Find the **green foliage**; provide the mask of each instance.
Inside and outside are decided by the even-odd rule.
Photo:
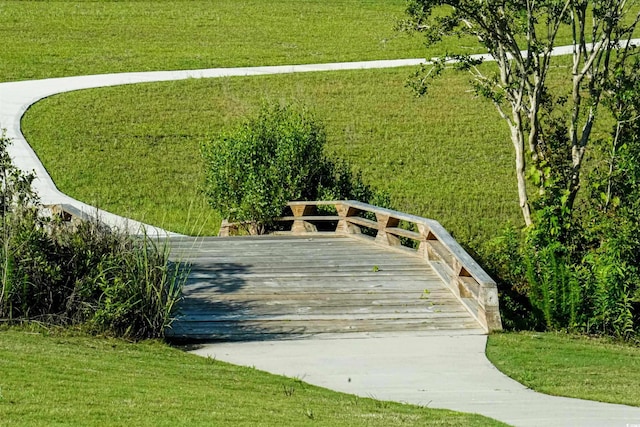
[[[26,263],[34,267],[39,274],[44,276],[51,272],[47,269],[38,268],[41,261],[40,257],[30,254],[42,239],[43,233],[39,230],[34,230],[31,226],[37,219],[37,212],[32,205],[37,200],[31,189],[31,184],[34,178],[31,174],[23,174],[13,165],[6,147],[11,143],[3,130],[0,136],[0,213],[1,217],[0,250],[0,316],[12,309],[16,303],[11,296],[28,294],[29,278],[25,277],[20,267]],[[23,310],[28,308],[24,303],[18,302],[16,308]]]
[[[637,290],[640,246],[635,243],[639,233],[636,184],[640,182],[640,174],[636,173],[639,158],[633,154],[639,113],[635,100],[640,98],[639,67],[630,63],[638,51],[624,43],[633,35],[640,16],[623,1],[614,0],[515,2],[477,2],[473,0],[410,0],[405,28],[425,34],[427,43],[440,42],[446,36],[466,34],[476,37],[496,62],[496,72],[488,75],[478,68],[479,62],[467,55],[454,56],[462,63],[456,67],[471,72],[476,93],[491,101],[510,128],[515,157],[519,202],[527,228],[520,244],[510,248],[527,270],[518,274],[515,282],[528,281],[526,292],[535,315],[550,329],[564,328],[611,334],[627,338],[638,332],[637,313],[633,300]],[[585,180],[582,170],[587,149],[595,145],[592,130],[602,102],[607,103],[619,125],[611,137],[612,145],[603,158],[609,158],[608,167]],[[547,80],[551,66],[551,53],[561,32],[570,29],[575,47],[571,69],[571,89],[567,96],[550,90]],[[418,93],[425,93],[432,79],[419,72]],[[587,197],[578,200],[578,189],[589,188]],[[438,61],[430,72],[439,75],[443,64]],[[439,6],[450,6],[445,13],[438,13]],[[527,189],[530,182],[538,191],[534,194]],[[502,259],[509,266],[515,265],[511,259]]]
[[[112,334],[134,339],[163,336],[164,328],[171,323],[171,312],[180,295],[185,269],[168,261],[168,247],[157,244],[146,237],[138,239],[107,228],[96,221],[83,222],[73,226],[57,220],[40,216],[40,206],[30,187],[32,176],[23,174],[12,165],[6,150],[8,139],[4,137],[0,140],[0,169],[2,181],[2,218],[0,238],[1,257],[0,318],[17,321],[34,319],[55,324],[82,324],[95,332]]]
[[[324,126],[306,109],[296,109],[290,106],[264,105],[257,115],[230,132],[223,133],[216,138],[201,145],[206,169],[205,192],[212,207],[229,220],[250,223],[259,234],[272,223],[272,219],[281,216],[287,201],[329,199],[356,199],[367,202],[372,200],[376,193],[363,183],[359,173],[354,173],[345,161],[333,161],[325,157],[324,148],[326,141]]]
[[[213,208],[232,221],[248,221],[268,225],[273,218],[281,215],[284,207],[289,200],[302,200],[311,197],[319,182],[323,147],[325,142],[324,130],[307,111],[296,111],[290,107],[264,106],[256,117],[249,120],[231,132],[224,133],[202,145],[206,171],[205,191]]]
[[[593,169],[583,181],[586,195],[578,199],[573,210],[568,207],[567,182],[570,178],[570,159],[562,155],[562,146],[566,146],[566,131],[554,131],[554,119],[544,123],[551,128],[545,143],[550,149],[545,161],[551,173],[545,172],[535,177],[541,179],[537,183],[544,191],[534,199],[535,223],[526,232],[526,237],[518,250],[527,269],[526,274],[529,284],[528,295],[532,305],[548,329],[566,329],[590,333],[608,334],[627,339],[637,336],[640,328],[640,305],[637,298],[640,286],[640,99],[640,61],[634,61],[627,66],[616,69],[612,79],[606,86],[608,90],[605,101],[617,123],[613,128],[610,137],[596,141],[598,151]]]
[[[527,247],[527,255],[525,259],[527,267],[527,277],[530,283],[529,298],[532,305],[541,313],[547,328],[553,330],[564,327],[575,328],[577,323],[579,305],[582,298],[581,290],[574,274],[569,252],[565,246],[557,242],[550,242],[541,246],[536,246],[529,241]]]
[[[600,147],[604,161],[597,164],[589,177],[588,195],[581,213],[585,223],[583,264],[582,270],[587,279],[585,285],[589,291],[591,308],[595,316],[590,321],[589,328],[599,332],[609,333],[628,338],[637,333],[640,326],[640,305],[637,297],[640,287],[640,95],[640,62],[636,59],[627,67],[617,69],[613,79],[609,82],[606,103],[617,122],[612,130],[610,138],[602,141]]]
[[[504,330],[532,330],[544,328],[538,312],[528,297],[531,291],[530,283],[527,279],[526,253],[522,251],[523,232],[518,228],[509,225],[500,235],[482,244],[478,249],[484,268],[496,281],[499,294],[501,318]]]

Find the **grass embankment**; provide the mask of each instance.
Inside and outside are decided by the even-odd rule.
[[[253,425],[275,426],[290,425],[363,426],[415,425],[480,426],[505,425],[481,416],[373,400],[334,392],[306,384],[296,379],[281,377],[187,354],[159,342],[145,342],[133,344],[118,340],[60,334],[32,333],[25,330],[9,329],[0,332],[0,425],[133,425],[140,426],[211,425],[222,426]]]
[[[404,85],[413,68],[201,80],[105,88],[58,95],[39,102],[28,111],[23,121],[24,132],[62,192],[111,211],[184,233],[198,232],[203,218],[210,217],[201,231],[205,234],[215,233],[220,219],[208,206],[198,190],[203,180],[202,162],[199,151],[200,141],[244,118],[265,99],[301,103],[311,107],[326,124],[330,154],[345,158],[362,171],[366,181],[391,193],[394,205],[400,210],[437,219],[463,239],[495,234],[507,221],[520,222],[512,169],[512,155],[506,127],[498,118],[492,106],[469,93],[466,75],[451,73],[437,82],[428,98],[418,100]]]
[[[251,0],[183,1],[60,1],[52,2],[30,1],[3,1],[0,10],[3,32],[4,47],[0,53],[0,81],[5,81],[115,72],[312,63],[420,57],[426,55],[421,38],[402,36],[393,30],[395,22],[404,15],[405,0],[372,1],[368,0]],[[470,42],[467,50],[477,49],[477,44]]]
[[[606,402],[640,406],[640,347],[615,342],[606,338],[595,338],[557,333],[543,333],[523,332],[515,333],[490,335],[486,352],[489,359],[499,370],[528,387],[543,393]]]

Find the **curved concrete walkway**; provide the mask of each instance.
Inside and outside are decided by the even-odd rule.
[[[531,391],[500,373],[485,357],[486,335],[441,335],[401,334],[372,336],[364,334],[350,338],[327,336],[318,339],[259,342],[210,344],[193,353],[303,379],[310,383],[363,396],[483,414],[517,426],[623,426],[640,425],[640,408],[548,396]],[[35,189],[44,204],[70,204],[88,214],[98,214],[103,221],[131,232],[161,236],[174,234],[161,229],[97,210],[60,192],[22,134],[20,127],[21,117],[30,105],[48,96],[74,90],[138,83],[200,78],[395,67],[415,65],[426,62],[422,59],[304,65],[112,74],[0,83],[0,127],[7,128],[7,136],[13,140],[9,153],[18,167],[36,174]],[[572,48],[562,47],[553,52],[558,55],[570,53]]]
[[[352,70],[368,68],[386,68],[416,65],[422,63],[424,59],[375,61],[327,64],[208,69],[202,70],[139,72],[83,76],[0,83],[0,128],[6,128],[8,137],[14,141],[8,150],[15,165],[25,171],[34,171],[36,178],[33,186],[44,205],[55,204],[69,204],[87,214],[99,216],[102,221],[112,226],[127,230],[133,234],[146,234],[152,236],[177,235],[162,229],[118,216],[83,203],[60,192],[44,167],[22,134],[20,124],[22,116],[31,105],[44,98],[61,93],[84,89],[149,82],[173,81],[194,78],[210,78],[240,76],[248,76],[321,71]]]
[[[640,425],[640,408],[551,396],[534,392],[499,372],[485,357],[486,335],[441,335],[412,333],[374,336],[364,334],[352,339],[327,336],[323,339],[208,344],[192,353],[240,365],[249,366],[272,373],[301,379],[312,384],[365,397],[410,403],[432,408],[443,408],[485,415],[515,426],[546,427],[556,426],[625,427]]]

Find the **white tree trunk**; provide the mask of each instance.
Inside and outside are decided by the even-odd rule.
[[[526,163],[525,160],[525,137],[522,128],[521,118],[518,113],[513,113],[513,120],[509,122],[512,142],[515,150],[515,165],[519,200],[519,203],[525,224],[528,227],[532,225],[531,212],[527,192],[525,172]]]

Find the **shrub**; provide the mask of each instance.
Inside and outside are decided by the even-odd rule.
[[[499,294],[501,316],[504,329],[509,330],[521,330],[544,329],[544,325],[536,308],[532,306],[529,298],[530,286],[527,276],[527,269],[525,261],[526,255],[523,251],[523,233],[519,230],[512,226],[507,226],[500,235],[482,244],[478,249],[478,256],[482,259],[483,267],[496,281]]]
[[[288,201],[297,200],[337,199],[354,198],[367,202],[372,201],[388,204],[388,197],[374,191],[362,182],[360,174],[354,173],[346,162],[329,160],[324,154],[326,139],[323,125],[307,110],[288,106],[264,105],[257,115],[234,129],[223,133],[201,145],[206,168],[204,190],[212,207],[220,212],[222,216],[232,221],[251,223],[253,232],[262,233],[271,223],[273,218],[280,216]]]
[[[82,324],[92,331],[135,339],[161,336],[171,321],[171,312],[180,297],[181,287],[186,273],[181,266],[168,262],[168,246],[158,244],[146,237],[138,238],[107,228],[96,221],[83,222],[73,228],[62,222],[39,216],[40,206],[30,186],[34,176],[23,174],[13,166],[6,150],[9,140],[3,135],[0,139],[1,218],[0,247],[0,318],[12,320],[37,320],[61,325]]]

